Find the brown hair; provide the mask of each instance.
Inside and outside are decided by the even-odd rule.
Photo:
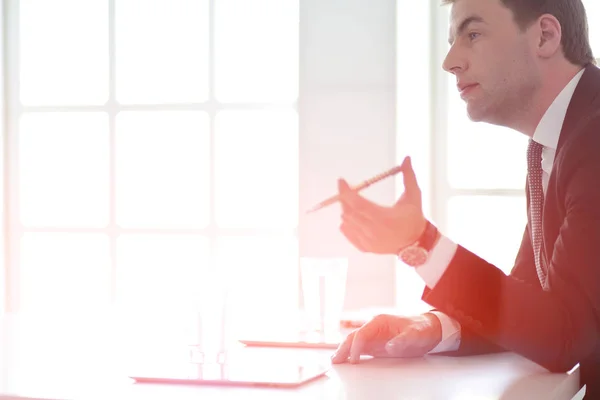
[[[504,6],[512,11],[514,19],[519,28],[524,30],[533,22],[543,14],[552,14],[559,22],[562,29],[561,45],[565,58],[574,64],[584,66],[590,63],[595,63],[589,40],[587,19],[585,9],[581,0],[500,0]],[[442,4],[452,4],[460,0],[442,0]]]

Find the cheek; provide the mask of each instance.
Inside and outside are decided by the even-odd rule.
[[[500,83],[506,78],[508,72],[515,67],[512,62],[512,58],[507,58],[505,50],[498,47],[490,46],[485,46],[477,55],[477,65],[476,69],[479,76],[481,76],[483,82],[492,85]]]
[[[510,73],[510,67],[505,60],[495,55],[490,54],[490,57],[486,60],[485,71],[483,72],[485,77],[484,81],[482,85],[485,91],[491,94],[499,91],[503,91],[511,82]]]
[[[527,88],[535,87],[540,79],[539,70],[536,65],[535,61],[530,54],[522,54],[521,58],[517,59],[514,61],[511,75],[516,83],[520,85],[520,87]]]
[[[491,84],[496,86],[500,90],[507,91],[525,81],[532,79],[532,66],[527,58],[520,54],[515,54],[511,57],[507,57],[505,52],[503,57],[501,52],[494,55],[489,58],[488,70],[491,78]]]

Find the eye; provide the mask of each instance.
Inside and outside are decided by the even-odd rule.
[[[471,40],[473,40],[480,36],[481,35],[477,32],[471,32],[468,34],[469,40],[473,41]]]

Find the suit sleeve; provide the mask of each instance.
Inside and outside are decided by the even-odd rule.
[[[529,230],[529,226],[526,226],[518,253],[516,259],[514,267],[511,271],[510,275],[516,279],[530,284],[535,285],[539,283],[539,279],[536,270]]]
[[[460,246],[444,274],[434,288],[423,293],[423,300],[458,321],[463,329],[461,351],[465,352],[501,348],[518,353],[552,371],[561,372],[567,371],[593,351],[598,337],[597,319],[600,313],[600,279],[600,186],[597,182],[600,171],[600,159],[590,150],[585,157],[577,156],[578,163],[559,178],[559,186],[564,188],[565,217],[559,232],[548,267],[549,290],[544,291],[539,283],[533,280],[535,269],[529,257],[532,253],[527,231],[525,233],[519,256],[519,261],[510,276],[506,276],[502,271]]]
[[[469,329],[462,326],[460,347],[454,351],[440,352],[440,354],[452,356],[463,356],[483,354],[502,352],[507,350],[502,347]],[[528,228],[526,226],[518,253],[515,260],[515,264],[510,274],[516,279],[528,282],[534,284],[538,278],[537,273],[535,269],[532,250]],[[426,288],[424,294],[424,299],[430,291]]]

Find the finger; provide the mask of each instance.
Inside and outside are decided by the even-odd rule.
[[[405,343],[407,339],[408,331],[405,331],[388,341],[385,346],[387,353],[393,356],[398,357],[402,356],[404,350],[406,346]]]
[[[353,210],[363,210],[367,212],[372,212],[376,209],[376,205],[370,201],[360,195],[356,190],[352,189],[344,179],[338,179],[338,193],[342,207],[346,210],[352,209]]]
[[[347,361],[349,356],[352,343],[356,330],[355,332],[350,333],[332,356],[332,363],[343,363]]]
[[[426,348],[426,341],[420,331],[410,328],[386,343],[385,348],[389,355],[396,357],[419,357],[424,355],[430,350]]]
[[[377,238],[376,232],[381,231],[381,226],[378,226],[377,223],[370,220],[363,216],[356,213],[349,213],[342,216],[343,223],[346,225],[347,229],[357,232],[361,240],[364,244],[376,242]]]
[[[403,177],[403,181],[405,192],[409,197],[413,198],[416,196],[420,199],[420,188],[419,188],[415,173],[412,167],[412,162],[410,157],[406,157],[401,165],[402,169]]]
[[[407,328],[404,332],[390,340],[386,345],[386,351],[391,355],[395,357],[417,357],[425,355],[431,348],[431,340],[427,336],[426,332],[418,326],[412,326]]]
[[[342,233],[348,240],[354,246],[359,250],[363,252],[366,252],[368,248],[367,240],[363,236],[360,230],[350,224],[346,222],[343,222],[340,227]]]
[[[358,209],[353,209],[343,213],[342,218],[358,226],[371,230],[371,231],[376,230],[377,227],[385,227],[384,223],[385,219],[379,213],[375,214],[371,214],[367,213],[362,210]]]
[[[345,199],[345,195],[349,192],[351,191],[351,189],[348,184],[344,179],[340,178],[339,180],[338,178],[338,194],[340,198],[340,203],[342,207],[342,211],[345,213],[351,211],[351,207]]]
[[[355,364],[359,362],[360,358],[364,351],[365,347],[372,338],[374,327],[378,324],[370,322],[364,325],[356,331],[352,343],[350,351],[349,359],[350,363]]]
[[[379,241],[378,236],[382,236],[380,232],[388,233],[384,230],[386,226],[378,226],[373,223],[368,221],[364,217],[360,217],[355,213],[347,214],[342,215],[342,220],[341,229],[345,236],[356,246],[363,251],[371,250]]]
[[[345,195],[346,194],[352,191],[352,190],[346,180],[342,178],[339,178],[338,181],[338,188],[339,194]]]

